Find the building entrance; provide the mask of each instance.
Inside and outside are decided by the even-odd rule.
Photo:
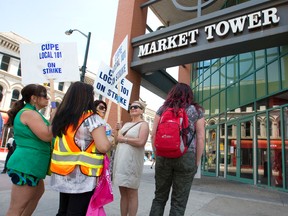
[[[253,118],[238,119],[237,121],[227,122],[227,132],[226,141],[227,145],[226,152],[226,173],[227,179],[236,179],[237,181],[241,181],[253,184],[254,170],[253,166],[254,162],[253,141]]]
[[[217,125],[214,125],[206,127],[205,143],[204,162],[204,171],[206,175],[216,176],[217,166],[217,142],[218,138],[217,133]]]

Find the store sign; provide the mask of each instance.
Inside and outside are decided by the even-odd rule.
[[[265,31],[265,27],[273,25],[277,25],[280,21],[280,17],[277,13],[278,11],[276,7],[272,7],[264,10],[260,10],[249,14],[226,20],[221,21],[210,25],[204,26],[205,37],[208,42],[213,41],[217,37],[225,39],[226,36],[232,32],[235,35],[242,33],[246,30],[251,31],[251,32],[260,29]],[[178,48],[186,47],[190,46],[197,45],[197,40],[201,35],[201,31],[197,28],[178,34],[177,34],[141,45],[139,47],[138,56],[139,58],[154,54],[163,52]]]

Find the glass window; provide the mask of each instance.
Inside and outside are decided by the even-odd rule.
[[[268,83],[268,93],[270,94],[276,91],[280,90],[281,85],[280,84],[279,68],[278,61],[274,61],[274,62],[268,65],[267,69],[267,73],[268,79],[267,77]]]
[[[203,104],[204,109],[205,107],[205,115],[211,116],[210,115],[210,97],[209,99],[204,101]]]
[[[254,74],[251,74],[251,75],[240,81],[240,104],[245,104],[249,102],[251,102],[255,99],[254,82]]]
[[[225,92],[227,91],[221,91],[220,94],[220,113],[227,111],[226,110],[226,97]]]
[[[1,69],[5,71],[8,71],[8,69],[10,61],[10,57],[9,56],[3,55],[1,65]]]
[[[284,56],[280,59],[281,65],[281,76],[282,84],[282,88],[288,88],[288,54]]]
[[[265,50],[258,50],[260,51],[255,51],[255,61],[256,69],[263,67],[265,64]]]
[[[285,153],[285,165],[286,169],[284,170],[286,170],[284,174],[286,178],[286,183],[288,179],[288,107],[286,107],[283,109],[284,113],[284,119],[283,123],[284,127],[283,134],[285,142],[284,141],[285,147],[284,145]],[[288,189],[288,184],[286,184],[286,189]]]
[[[280,46],[280,55],[282,55],[286,53],[288,53],[288,45],[283,45],[285,46]]]
[[[217,94],[212,97],[211,98],[211,114],[218,114],[219,112],[219,94]]]
[[[203,98],[205,101],[205,99],[210,97],[211,96],[210,89],[210,77],[206,79],[203,83]]]
[[[220,69],[219,67],[220,81],[220,89],[224,89],[226,86],[226,80],[225,67],[221,67]]]
[[[211,94],[214,94],[218,92],[219,90],[219,70],[217,70],[213,75],[212,73],[211,80]]]
[[[267,63],[268,63],[278,57],[278,47],[274,47],[272,48],[266,49]]]
[[[238,101],[239,95],[238,85],[237,83],[227,88],[227,109],[231,110],[237,108],[239,105],[239,99]]]
[[[13,90],[12,95],[10,106],[10,108],[11,108],[14,102],[18,100],[19,100],[19,96],[20,94],[19,90]]]
[[[226,67],[227,67],[226,71],[227,77],[227,86],[231,85],[231,84],[235,83],[236,80],[238,80],[238,60],[236,57],[232,59],[227,63]]]
[[[17,73],[18,76],[22,76],[21,71],[21,64],[20,62]]]
[[[240,54],[239,57],[240,68],[239,72],[240,74],[240,78],[241,78],[253,72],[254,70],[253,52],[247,52],[249,53]]]
[[[256,72],[256,97],[259,98],[260,98],[266,95],[266,81],[265,68],[264,68],[260,69],[260,70]]]

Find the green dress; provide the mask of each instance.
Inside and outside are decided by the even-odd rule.
[[[37,111],[35,107],[28,103],[17,114],[14,120],[14,138],[17,145],[16,149],[10,158],[8,162],[7,167],[9,169],[15,170],[27,174],[32,175],[38,178],[43,179],[45,178],[49,165],[51,156],[51,142],[46,142],[38,138],[31,130],[28,126],[23,124],[20,120],[21,114],[26,110],[34,110],[38,112],[47,126],[50,125],[48,121],[42,114]]]

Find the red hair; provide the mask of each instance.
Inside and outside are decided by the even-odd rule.
[[[179,108],[186,108],[191,105],[194,105],[198,111],[199,108],[201,108],[194,100],[194,96],[190,86],[184,83],[177,83],[169,92],[165,101],[163,105],[165,108],[169,107],[174,109],[176,113],[178,112]]]

